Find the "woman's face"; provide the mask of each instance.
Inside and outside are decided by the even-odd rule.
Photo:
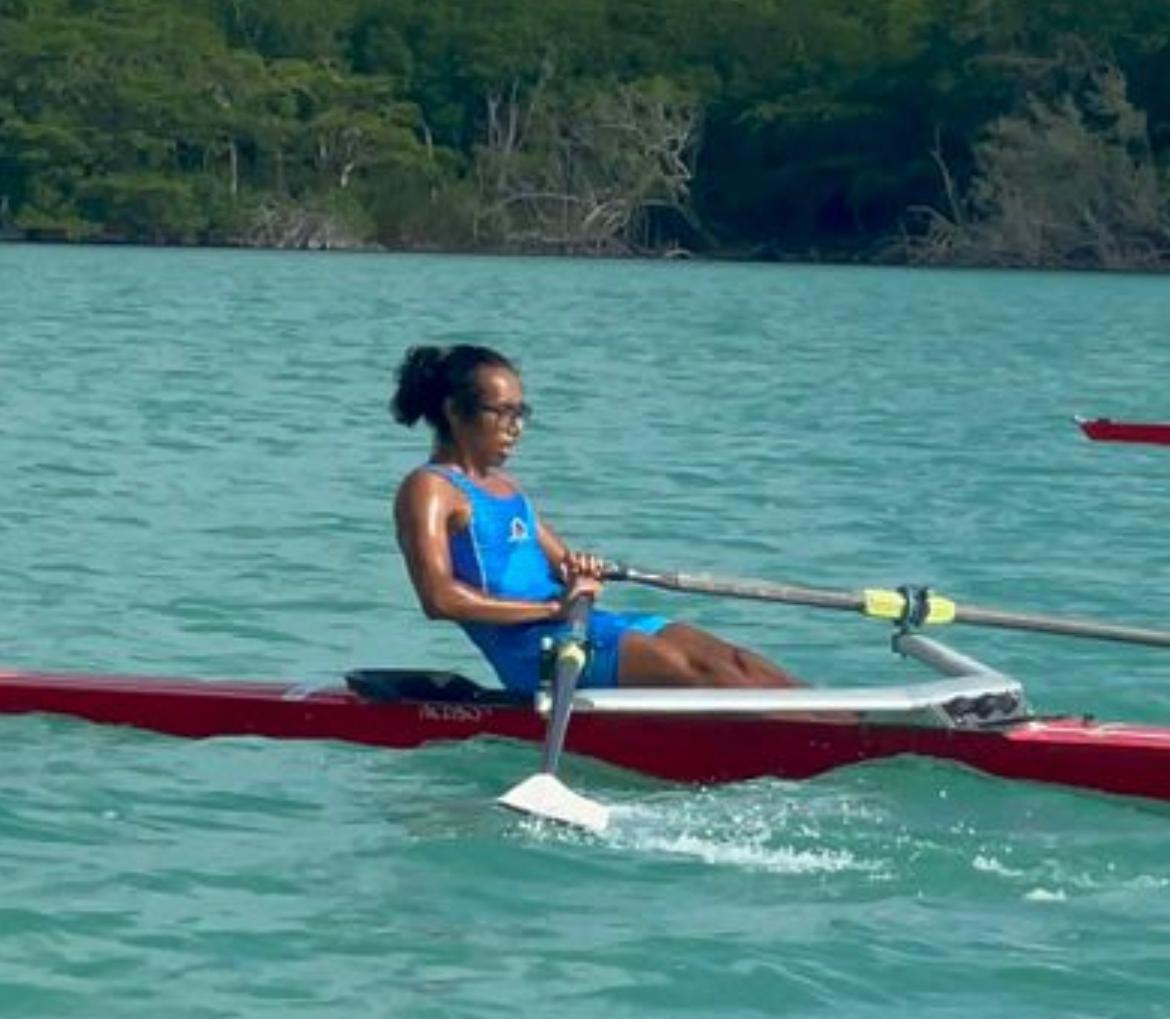
[[[484,367],[476,371],[478,397],[475,409],[463,417],[457,409],[451,416],[453,435],[457,443],[475,458],[493,466],[499,466],[510,456],[522,433],[525,423],[531,412],[524,400],[521,380],[512,372],[502,367]]]

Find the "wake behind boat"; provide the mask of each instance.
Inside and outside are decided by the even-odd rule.
[[[568,751],[664,780],[689,783],[733,782],[763,777],[806,779],[843,766],[906,754],[958,763],[991,775],[1170,802],[1170,728],[1100,723],[1085,717],[1046,718],[1034,716],[1019,682],[918,633],[902,632],[894,637],[895,650],[937,669],[946,679],[900,686],[847,689],[619,689],[578,691],[573,698],[574,719],[564,741]],[[455,673],[367,668],[348,673],[345,683],[325,686],[0,671],[0,714],[48,713],[195,739],[238,736],[337,741],[400,749],[488,736],[536,743],[544,740],[550,697],[544,692],[533,698],[481,686]]]

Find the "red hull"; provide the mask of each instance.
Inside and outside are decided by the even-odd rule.
[[[1077,423],[1086,436],[1095,441],[1166,445],[1170,445],[1170,424],[1121,422],[1104,418],[1091,420],[1078,419]]]
[[[578,713],[571,722],[568,750],[666,780],[699,783],[739,781],[765,776],[801,779],[856,762],[906,754],[956,761],[992,775],[1170,801],[1170,729],[1097,723],[1074,718],[1018,723],[995,729],[937,729],[741,716]],[[294,686],[260,683],[52,675],[0,671],[0,715],[36,712],[71,716],[102,724],[124,725],[181,737],[258,736],[282,739],[324,739],[404,749],[432,742],[464,740],[486,735],[536,742],[543,738],[544,721],[527,707],[440,701],[369,703],[341,687],[303,693]]]

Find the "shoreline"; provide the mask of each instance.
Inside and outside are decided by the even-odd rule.
[[[488,247],[446,247],[439,245],[392,246],[376,244],[340,246],[284,246],[256,244],[147,242],[112,238],[89,238],[81,240],[54,238],[29,238],[14,231],[0,232],[0,247],[11,246],[89,248],[276,253],[314,255],[407,255],[491,258],[571,260],[590,262],[625,262],[814,267],[918,270],[937,272],[991,272],[1118,276],[1163,278],[1170,273],[1170,264],[1163,268],[1153,268],[1147,265],[1128,267],[924,263],[890,257],[866,258],[795,252],[764,257],[734,251],[667,253],[562,252]]]

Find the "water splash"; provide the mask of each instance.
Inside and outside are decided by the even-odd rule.
[[[810,797],[783,783],[767,782],[716,790],[674,790],[613,805],[609,830],[600,837],[541,820],[525,819],[520,827],[526,837],[569,844],[599,844],[620,852],[702,863],[707,866],[786,875],[861,873],[878,876],[888,869],[883,859],[869,859],[848,847],[850,829],[869,827],[880,819],[872,805],[846,796],[831,795]]]

